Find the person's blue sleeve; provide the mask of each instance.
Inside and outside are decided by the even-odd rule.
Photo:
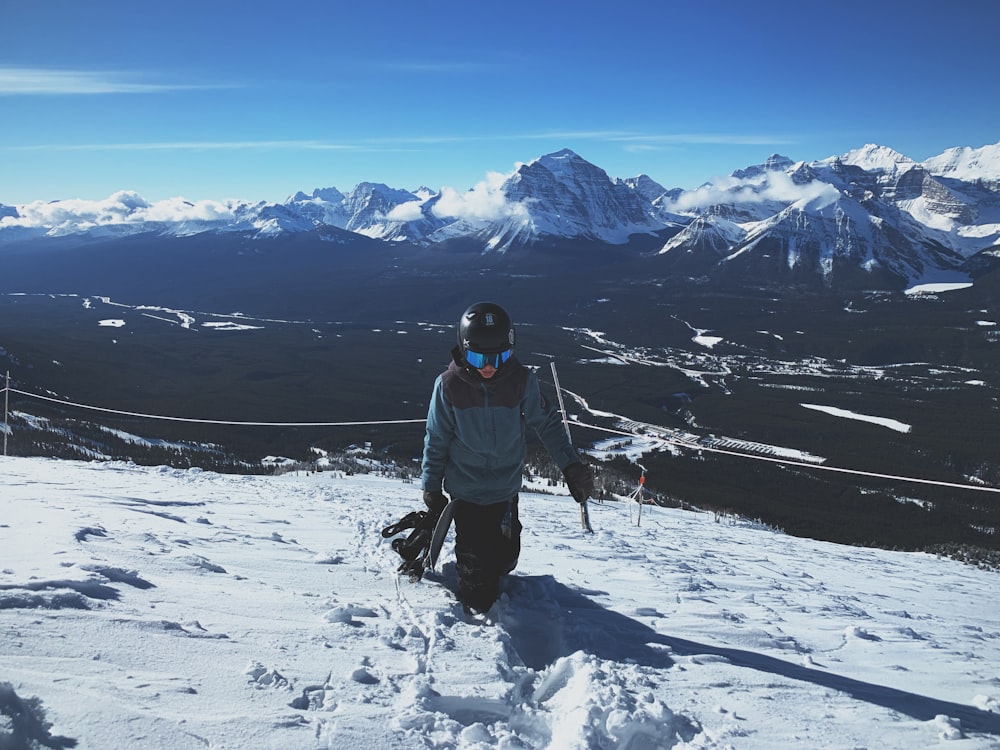
[[[441,376],[435,382],[428,410],[422,464],[422,489],[426,491],[441,491],[444,477],[444,472],[449,450],[455,431],[455,419],[453,409],[445,396]]]

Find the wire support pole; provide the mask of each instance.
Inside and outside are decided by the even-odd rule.
[[[635,501],[638,507],[637,520],[637,527],[641,525],[642,508],[644,500],[643,491],[646,477],[645,473],[644,469],[639,481],[636,490],[629,495],[629,499]],[[630,518],[631,516],[631,507],[630,509]]]
[[[572,437],[565,408],[561,389],[554,359],[550,364],[560,410],[563,420],[563,425],[568,439],[572,444]],[[580,512],[581,524],[584,530],[593,534],[586,497],[580,503]]]
[[[8,413],[10,386],[10,374],[8,369],[6,375],[4,393],[4,413],[3,456],[7,457],[8,436],[9,426]]]

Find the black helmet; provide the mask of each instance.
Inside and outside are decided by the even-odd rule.
[[[515,342],[515,330],[509,314],[499,305],[489,302],[479,302],[469,307],[463,314],[458,325],[458,344],[463,353],[470,351],[488,354],[496,354],[513,349]]]

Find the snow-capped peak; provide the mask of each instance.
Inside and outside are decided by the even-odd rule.
[[[563,149],[556,152],[542,156],[529,163],[529,165],[540,164],[557,176],[565,175],[587,167],[597,169],[573,151],[569,149]]]
[[[777,154],[772,154],[763,164],[757,165],[734,171],[731,176],[738,179],[745,179],[757,177],[767,172],[780,171],[785,171],[794,166],[794,162],[787,157]]]
[[[532,229],[529,241],[545,235],[567,238],[583,238],[617,244],[625,243],[630,235],[662,228],[663,224],[650,217],[650,201],[625,184],[611,179],[606,172],[567,148],[519,166],[515,173],[503,183],[501,189],[507,201],[521,204],[529,214],[528,221]],[[505,227],[501,231],[508,235],[511,227]],[[526,239],[522,231],[521,238]]]
[[[975,149],[968,147],[959,147],[946,150],[941,154],[922,162],[922,166],[933,175],[955,178],[967,181],[982,180],[1000,183],[1000,142]]]
[[[859,167],[867,171],[891,174],[904,169],[908,169],[916,164],[913,160],[888,147],[880,146],[873,144],[868,144],[861,148],[853,150],[839,158],[842,163]]]
[[[618,182],[625,185],[639,194],[652,203],[663,196],[668,192],[663,186],[645,174],[641,174],[633,178],[628,178]]]

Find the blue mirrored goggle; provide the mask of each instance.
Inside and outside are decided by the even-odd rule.
[[[469,365],[476,369],[483,369],[488,363],[496,369],[509,360],[513,353],[513,349],[508,349],[500,353],[486,354],[466,350],[465,357]]]

